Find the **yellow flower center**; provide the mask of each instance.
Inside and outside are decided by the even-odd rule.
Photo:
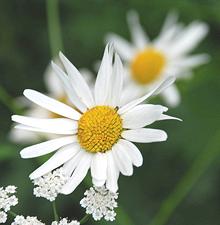
[[[119,140],[122,130],[122,120],[117,112],[117,108],[113,108],[108,106],[97,106],[90,109],[82,115],[78,123],[78,139],[80,144],[86,151],[94,153],[99,152],[105,152],[111,149],[114,144]]]
[[[137,54],[132,63],[131,64],[131,68],[133,79],[140,84],[146,84],[150,83],[158,78],[162,71],[165,65],[166,61],[165,56],[160,52],[152,48],[149,48]]]

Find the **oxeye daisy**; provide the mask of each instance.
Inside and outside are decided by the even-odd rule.
[[[47,68],[44,75],[44,82],[46,89],[48,97],[49,96],[59,101],[68,105],[70,105],[71,104],[61,83],[59,79],[52,68],[50,63]],[[41,134],[34,132],[27,131],[23,130],[23,131],[15,129],[12,129],[9,134],[10,139],[14,142],[23,144],[26,143],[35,143],[42,140],[43,139],[47,140],[55,137],[57,135],[47,133]],[[58,118],[63,116],[55,113],[49,111],[37,105],[32,104],[24,98],[22,97],[18,97],[17,102],[25,108],[25,116],[33,117],[46,118]],[[79,70],[85,79],[89,84],[92,89],[94,85],[94,83],[93,74],[87,69],[83,68]],[[62,64],[59,59],[55,59],[55,62],[62,67]]]
[[[172,75],[176,76],[177,80],[188,77],[192,74],[192,69],[195,67],[208,61],[209,58],[207,54],[199,54],[191,56],[189,54],[206,35],[208,31],[208,27],[205,23],[198,21],[194,21],[185,27],[180,23],[177,22],[177,15],[174,13],[170,13],[167,18],[158,37],[151,42],[140,24],[138,14],[134,11],[130,11],[127,16],[128,24],[132,38],[132,43],[130,43],[121,37],[115,34],[110,34],[106,36],[107,42],[113,42],[119,54],[126,63],[127,73],[125,77],[125,92],[122,101],[125,102],[129,101],[142,95],[151,88],[159,83],[168,76]],[[173,84],[162,93],[162,96],[167,104],[171,106],[175,106],[179,104],[180,100],[180,96],[177,87]]]
[[[55,152],[52,157],[30,175],[30,179],[36,179],[62,166],[64,172],[69,178],[66,183],[62,188],[61,193],[66,194],[70,194],[82,181],[90,168],[92,180],[94,186],[99,187],[106,185],[107,189],[113,192],[118,191],[118,183],[119,173],[130,177],[133,173],[133,165],[138,167],[142,165],[143,161],[142,155],[138,149],[132,142],[147,143],[165,141],[168,135],[163,131],[158,129],[144,128],[145,126],[149,125],[158,120],[171,119],[176,119],[162,113],[168,111],[166,107],[160,105],[140,104],[153,95],[157,94],[174,82],[174,78],[170,77],[157,87],[150,91],[149,93],[126,104],[121,104],[122,89],[123,81],[123,66],[119,57],[113,50],[112,45],[107,45],[104,54],[96,80],[93,93],[80,73],[70,61],[60,52],[60,57],[66,72],[54,63],[52,63],[52,67],[62,82],[67,95],[74,106],[72,107],[63,103],[46,96],[34,90],[25,90],[24,94],[28,99],[42,107],[52,112],[62,116],[64,118],[42,119],[15,115],[11,117],[13,121],[19,123],[16,127],[21,129],[38,132],[46,132],[60,135],[61,137],[28,147],[21,151],[21,158],[32,158]]]

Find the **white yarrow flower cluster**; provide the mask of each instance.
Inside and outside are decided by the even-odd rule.
[[[45,225],[45,224],[41,222],[36,218],[38,217],[33,217],[27,216],[26,218],[23,216],[22,216],[19,215],[15,217],[14,222],[11,223],[11,225]]]
[[[96,221],[101,219],[103,218],[103,216],[106,221],[114,221],[116,216],[114,209],[118,206],[116,200],[118,197],[118,193],[115,193],[111,192],[104,187],[106,186],[101,186],[103,187],[92,187],[84,193],[85,197],[80,201],[81,206],[86,209],[86,214],[91,214]]]
[[[65,218],[64,218],[58,222],[56,221],[52,222],[52,224],[50,225],[80,225],[80,223],[79,222],[75,220],[71,221],[69,221]]]
[[[33,180],[34,185],[36,186],[34,189],[34,195],[37,197],[41,197],[45,198],[50,201],[54,201],[64,185],[65,185],[68,179],[68,176],[64,173],[63,168],[59,168],[39,178]]]
[[[14,195],[16,192],[16,187],[12,185],[10,185],[5,188],[1,187],[0,190],[0,223],[5,223],[7,220],[7,213],[11,208],[11,207],[16,205],[18,204],[18,200],[16,196]]]

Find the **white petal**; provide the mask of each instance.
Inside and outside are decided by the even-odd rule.
[[[52,67],[55,72],[62,83],[64,87],[64,89],[66,93],[73,105],[77,107],[81,112],[85,112],[87,109],[86,105],[81,101],[79,97],[76,93],[69,80],[68,76],[63,72],[61,68],[54,63],[52,61]]]
[[[109,88],[111,87],[110,82],[110,78],[112,74],[112,64],[113,52],[112,45],[107,44],[106,46],[102,60],[98,73],[96,80],[95,87],[95,101],[97,105],[105,105],[107,100],[109,96]]]
[[[66,145],[76,142],[76,136],[66,136],[68,137],[64,137],[55,139],[40,143],[40,144],[33,145],[29,147],[24,148],[20,153],[22,158],[32,158],[44,155],[52,152]]]
[[[175,107],[179,105],[181,100],[180,94],[178,90],[175,85],[171,85],[171,86],[167,88],[167,89],[163,91],[162,96],[166,103],[167,104],[171,107]]]
[[[123,128],[128,128],[132,129],[139,128],[143,127],[152,123],[159,119],[163,112],[168,110],[166,109],[168,108],[159,105],[143,104],[141,105],[135,106],[134,108],[128,111],[121,116],[122,118],[123,124]]]
[[[133,142],[146,143],[158,142],[165,141],[167,138],[167,133],[162,130],[157,129],[143,128],[139,128],[141,129],[127,130],[122,132],[122,137],[128,140]]]
[[[25,97],[26,97],[33,102],[50,111],[68,118],[72,119],[77,120],[80,118],[81,114],[69,106],[63,103],[49,97],[34,90],[26,89],[24,92]]]
[[[180,55],[186,54],[190,51],[194,49],[202,39],[206,36],[208,32],[208,28],[207,24],[200,22],[196,21],[194,22],[193,22],[180,33],[179,34],[175,42],[174,41],[172,47],[170,50],[171,54],[175,57],[175,56]]]
[[[121,144],[120,143],[116,143],[113,147],[112,150],[112,154],[115,162],[117,166],[117,167],[122,174],[126,176],[131,176],[133,173],[133,169],[132,162],[128,154]]]
[[[126,140],[120,139],[119,142],[121,144],[128,154],[133,164],[137,167],[138,167],[142,166],[143,162],[143,158],[141,153],[137,147],[132,143],[131,142]]]
[[[134,100],[120,108],[118,111],[119,114],[122,114],[126,112],[134,107],[147,99],[151,96],[159,94],[161,92],[168,87],[175,81],[175,77],[170,76],[172,77],[167,77],[160,85],[156,87],[151,91],[147,94],[143,96],[140,98]]]
[[[168,115],[162,114],[160,118],[157,120],[175,120],[182,121],[182,119],[175,117],[170,116]]]
[[[65,132],[65,131],[74,133],[77,128],[77,122],[69,119],[64,118],[48,119],[42,119],[30,117],[21,116],[17,115],[13,115],[12,118],[13,121],[19,123],[24,124],[22,125],[29,126],[35,128],[41,129],[49,132],[54,133],[59,132],[57,133],[63,132],[61,133]]]
[[[110,83],[111,83],[112,88],[111,89],[111,93],[110,97],[109,102],[111,105],[111,106],[115,107],[120,105],[120,101],[122,92],[123,82],[123,75],[124,71],[123,70],[123,66],[121,61],[118,55],[116,53],[115,56],[115,60],[113,70],[113,72],[111,76],[112,79]]]
[[[105,153],[95,153],[95,155],[93,157],[91,164],[91,174],[93,179],[94,177],[93,182],[94,186],[103,186],[106,180],[107,172],[107,157]],[[99,182],[96,182],[97,181]]]
[[[80,73],[72,63],[60,52],[59,56],[69,76],[70,81],[76,92],[79,97],[86,106],[90,108],[90,107],[94,106],[94,100],[91,92],[89,87]]]
[[[117,192],[118,188],[118,181],[119,175],[119,171],[116,165],[111,151],[110,151],[106,153],[107,155],[108,162],[107,173],[107,178],[106,185],[107,189],[111,191],[112,192]]]
[[[70,160],[63,165],[63,169],[65,174],[66,174],[70,177],[71,176],[73,172],[76,168],[80,161],[80,160],[82,157],[84,153],[84,149],[83,151],[80,147],[81,146],[77,146],[78,151],[76,153]]]
[[[166,18],[162,28],[161,30],[161,34],[165,33],[166,31],[176,25],[178,21],[178,13],[176,11],[173,11],[169,12]]]
[[[68,194],[72,193],[76,188],[82,181],[85,177],[89,169],[91,164],[92,154],[90,154],[86,152],[84,152],[84,154],[81,159],[79,163],[72,176],[67,183],[68,184],[65,184],[61,192],[62,193],[67,195]]]
[[[76,144],[72,144],[67,146],[66,146],[62,148],[58,151],[47,161],[36,170],[30,175],[30,179],[35,179],[44,175],[60,166],[66,162],[75,155],[76,151],[77,148],[75,148],[73,147],[78,145]]]
[[[137,13],[137,12],[132,10],[131,12],[130,10],[127,16],[128,25],[131,33],[132,39],[137,48],[141,49],[145,48],[148,42],[149,42],[149,38],[147,36],[145,32],[141,26],[139,21],[139,17]]]
[[[133,57],[135,55],[136,51],[130,43],[121,37],[115,34],[108,34],[106,38],[106,41],[109,43],[113,43],[116,50],[122,58],[124,60],[130,61]]]
[[[191,68],[194,67],[198,66],[204,63],[206,63],[210,60],[210,56],[207,54],[199,54],[195,55],[182,58],[179,59],[174,62],[175,66],[184,68],[189,67]]]
[[[77,129],[73,130],[68,130],[58,129],[54,130],[56,129],[49,129],[51,128],[44,129],[38,128],[22,125],[17,125],[13,128],[18,129],[24,130],[26,131],[30,131],[44,133],[58,134],[67,135],[72,135],[77,133]]]
[[[57,76],[52,68],[51,63],[47,66],[47,68],[44,75],[44,80],[47,88],[50,94],[52,94],[54,96],[59,97],[64,95],[64,89],[60,80]],[[55,58],[56,63],[59,65],[60,63],[57,58],[56,60]]]

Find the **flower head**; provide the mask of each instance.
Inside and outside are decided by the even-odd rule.
[[[49,173],[41,177],[34,179],[33,182],[36,187],[34,189],[34,195],[37,197],[41,197],[45,198],[50,201],[54,201],[62,189],[62,188],[66,183],[68,179],[62,168],[60,168],[53,171],[54,172],[49,172]]]
[[[45,224],[41,222],[36,218],[38,217],[33,217],[27,216],[26,218],[23,216],[19,216],[21,215],[17,216],[16,216],[14,220],[15,221],[10,224],[13,225],[45,225]]]
[[[53,69],[57,74],[64,86],[67,94],[74,107],[70,106],[46,96],[34,90],[25,90],[24,95],[31,101],[52,112],[62,116],[62,118],[45,119],[20,116],[16,115],[12,116],[12,120],[21,124],[16,126],[18,128],[31,131],[56,134],[62,136],[57,138],[35,145],[26,148],[21,151],[22,158],[32,158],[55,152],[51,158],[30,175],[30,179],[36,179],[61,166],[65,174],[70,177],[67,182],[62,188],[61,193],[66,194],[71,194],[82,181],[90,168],[94,186],[100,187],[106,184],[107,189],[113,192],[118,191],[118,183],[119,173],[128,176],[133,175],[133,165],[138,167],[142,165],[143,161],[142,155],[138,149],[132,142],[147,143],[165,141],[168,135],[163,131],[158,129],[144,128],[145,126],[149,125],[158,120],[171,119],[174,118],[163,114],[168,110],[165,106],[146,104],[140,104],[151,96],[157,94],[174,82],[174,78],[170,77],[147,94],[126,104],[122,104],[121,100],[123,80],[123,67],[119,56],[115,54],[111,45],[107,45],[97,77],[93,93],[80,73],[70,61],[60,52],[60,58],[65,68],[67,74],[58,66],[52,62]]]
[[[80,223],[79,222],[75,220],[71,221],[69,221],[65,218],[61,219],[58,223],[57,221],[52,222],[52,224],[50,225],[80,225]]]
[[[122,102],[127,102],[142,95],[151,88],[159,83],[168,76],[175,75],[179,79],[189,76],[193,68],[208,61],[209,57],[205,54],[201,54],[190,56],[189,54],[207,34],[208,30],[208,26],[202,22],[193,22],[186,27],[177,22],[177,15],[174,13],[170,13],[167,18],[160,34],[154,41],[150,41],[147,35],[140,24],[138,14],[132,10],[128,14],[128,24],[131,32],[132,40],[131,44],[119,36],[114,34],[109,34],[107,37],[107,41],[113,42],[122,59],[126,62],[127,73],[125,77],[124,77],[126,85],[124,94],[122,98]],[[180,101],[180,97],[177,89],[175,85],[172,85],[163,92],[162,95],[167,103],[172,106],[176,106]]]
[[[80,201],[81,206],[86,209],[86,213],[92,215],[94,219],[95,220],[99,220],[103,218],[108,221],[114,221],[115,219],[116,214],[114,210],[117,206],[117,204],[116,200],[118,197],[118,193],[115,193],[111,192],[103,186],[101,187],[92,187],[84,193],[85,197]]]
[[[7,220],[7,212],[10,211],[11,207],[16,205],[18,204],[18,200],[16,196],[14,195],[16,192],[16,187],[12,185],[10,185],[5,188],[1,187],[0,190],[0,223],[5,223]]]

